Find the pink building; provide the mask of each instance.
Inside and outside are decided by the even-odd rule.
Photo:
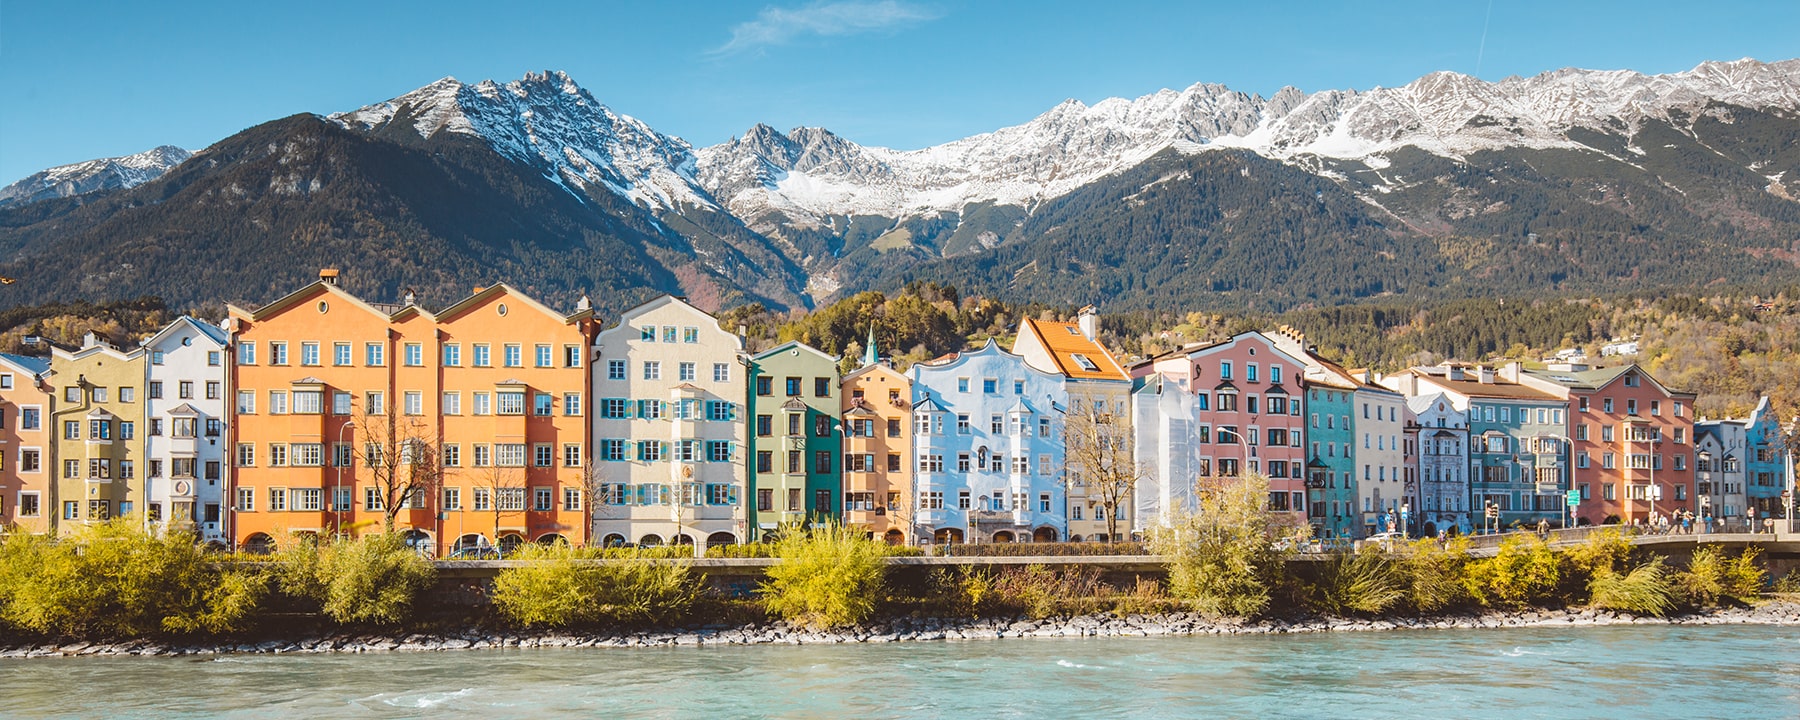
[[[1306,510],[1304,421],[1302,382],[1305,363],[1280,350],[1261,333],[1246,332],[1223,342],[1191,346],[1161,355],[1132,367],[1133,378],[1160,376],[1195,396],[1195,414],[1190,440],[1198,457],[1192,482],[1199,484],[1259,472],[1271,480],[1270,503],[1273,510],[1292,512],[1301,521]],[[1168,482],[1186,482],[1181,478],[1169,478]]]

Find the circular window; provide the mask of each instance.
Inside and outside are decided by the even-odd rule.
[[[326,313],[328,310],[328,303],[324,301],[320,301],[317,305],[317,311],[322,314]]]
[[[508,308],[506,304],[502,303],[497,306],[497,313],[501,316],[505,316],[508,312]]]
[[[184,346],[191,346],[192,342],[192,337],[183,337],[181,343]]]

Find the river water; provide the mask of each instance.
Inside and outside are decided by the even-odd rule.
[[[495,717],[705,718],[759,716],[810,718],[913,718],[1434,717],[1800,718],[1800,626],[1621,627],[1371,632],[1280,636],[1032,639],[863,645],[610,649],[549,649],[346,655],[251,655],[204,658],[61,658],[0,661],[0,717],[186,718]]]

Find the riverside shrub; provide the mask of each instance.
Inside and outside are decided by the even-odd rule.
[[[24,630],[89,637],[121,638],[202,633],[225,633],[243,628],[267,593],[267,575],[251,566],[220,561],[206,554],[188,533],[171,532],[159,537],[144,529],[136,518],[122,518],[80,528],[61,541],[23,533],[0,539],[0,620]]]
[[[284,594],[317,600],[323,613],[337,623],[348,625],[395,625],[407,620],[419,595],[434,582],[436,570],[432,563],[406,544],[398,533],[379,533],[352,539],[336,539],[322,546],[312,542],[302,542],[282,551],[278,556],[284,563],[280,583]]]
[[[1598,608],[1659,617],[1667,614],[1675,606],[1675,595],[1669,583],[1663,557],[1656,557],[1624,575],[1608,567],[1602,567],[1596,571],[1590,583],[1590,604]]]
[[[1466,536],[1460,536],[1440,545],[1436,540],[1428,538],[1417,540],[1406,547],[1399,561],[1405,584],[1405,602],[1420,613],[1430,613],[1465,604],[1471,600],[1463,580],[1470,542]]]
[[[1322,563],[1316,580],[1306,586],[1305,601],[1315,611],[1331,615],[1361,614],[1376,615],[1395,607],[1408,596],[1408,584],[1399,563],[1377,549],[1366,549],[1355,553],[1339,553]]]
[[[691,608],[700,590],[686,565],[657,559],[632,559],[594,560],[596,553],[562,545],[525,547],[515,557],[521,564],[503,569],[494,580],[493,600],[497,609],[511,621],[529,627],[570,627],[607,621],[624,622],[665,620],[684,616]]]
[[[785,528],[776,542],[776,556],[782,561],[768,569],[765,582],[759,590],[766,608],[789,620],[818,629],[855,625],[871,617],[884,588],[886,544],[869,538],[858,529],[832,524],[805,529]]]
[[[1503,540],[1495,557],[1473,560],[1465,565],[1464,585],[1470,596],[1482,604],[1492,607],[1517,608],[1549,602],[1555,598],[1562,575],[1558,556],[1543,540],[1531,535],[1520,535]]]
[[[1686,602],[1698,608],[1716,607],[1728,601],[1747,605],[1759,599],[1767,574],[1756,561],[1761,549],[1751,548],[1734,558],[1728,558],[1716,547],[1698,547],[1693,553],[1686,569],[1675,575],[1674,586]]]
[[[1253,617],[1263,612],[1270,604],[1272,589],[1281,581],[1288,552],[1278,548],[1273,536],[1278,530],[1268,509],[1268,480],[1254,474],[1203,487],[1198,513],[1170,516],[1168,525],[1153,533],[1152,548],[1169,560],[1169,592],[1174,598],[1188,603],[1195,610],[1211,617]]]

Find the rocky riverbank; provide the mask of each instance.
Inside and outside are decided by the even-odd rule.
[[[785,644],[831,644],[975,640],[1036,637],[1243,635],[1404,630],[1573,627],[1617,625],[1707,625],[1752,624],[1800,626],[1800,601],[1778,600],[1747,608],[1731,608],[1659,618],[1592,610],[1538,610],[1441,616],[1425,618],[1265,620],[1249,622],[1213,621],[1191,613],[1135,615],[1093,615],[1041,620],[1017,619],[900,619],[853,629],[819,632],[780,622],[732,627],[714,626],[687,629],[617,633],[575,633],[479,632],[393,636],[350,634],[291,640],[212,644],[166,644],[148,641],[0,646],[0,659],[84,656],[198,656],[232,654],[423,652],[475,649],[609,647],[656,647]]]

